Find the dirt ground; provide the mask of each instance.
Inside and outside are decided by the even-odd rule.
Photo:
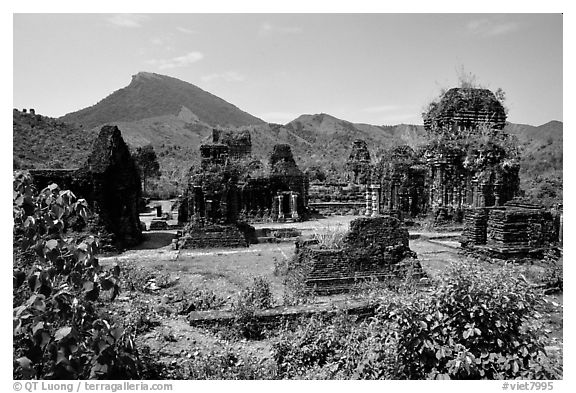
[[[255,276],[262,276],[270,282],[273,296],[277,304],[281,304],[284,293],[283,278],[274,274],[275,264],[291,257],[295,250],[294,241],[258,244],[245,248],[188,250],[172,250],[171,243],[176,231],[147,231],[145,243],[119,255],[100,258],[100,263],[106,266],[117,263],[144,271],[150,271],[162,277],[169,285],[165,287],[157,287],[145,292],[125,290],[113,304],[111,312],[132,319],[138,310],[144,310],[144,319],[149,318],[149,328],[140,334],[138,340],[139,344],[149,346],[153,353],[158,353],[164,363],[170,367],[185,367],[186,363],[200,352],[205,353],[218,346],[231,346],[242,353],[255,355],[263,359],[270,357],[270,347],[267,341],[243,341],[228,342],[213,332],[190,326],[184,314],[179,314],[181,304],[178,298],[193,288],[213,290],[227,301],[223,308],[228,308],[242,289],[249,285]],[[432,278],[440,276],[448,265],[465,257],[459,253],[458,232],[427,232],[414,228],[411,232],[410,248],[416,252],[424,270]],[[547,295],[545,306],[541,311],[542,319],[551,337],[549,350],[562,357],[563,313],[563,294]],[[304,235],[322,227],[347,226],[356,216],[333,216],[326,219],[299,223],[275,224],[258,224],[257,228],[270,228],[291,227],[301,230]],[[318,297],[318,302],[327,302],[346,295],[329,297]]]

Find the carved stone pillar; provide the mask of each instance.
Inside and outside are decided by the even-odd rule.
[[[494,190],[495,206],[500,206],[501,197],[502,185],[501,183],[496,183],[494,186]]]
[[[485,207],[486,203],[485,198],[485,191],[487,187],[485,184],[479,184],[478,189],[479,187],[478,200],[479,207]]]
[[[298,195],[296,193],[292,193],[290,196],[291,200],[291,215],[292,219],[298,219],[299,217],[297,209],[297,199]]]
[[[371,216],[374,217],[378,216],[380,211],[379,194],[379,186],[375,185],[371,185],[372,191],[372,212]]]
[[[560,213],[559,226],[559,239],[558,239],[561,246],[563,246],[563,212]]]
[[[284,217],[283,206],[283,195],[281,194],[277,196],[278,200],[278,219],[280,220],[284,220],[285,216]]]
[[[365,208],[365,216],[370,216],[372,212],[371,211],[372,204],[371,203],[371,194],[368,185],[366,186],[365,203],[366,203]]]

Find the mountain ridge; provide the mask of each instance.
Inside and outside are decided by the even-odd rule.
[[[374,161],[388,148],[405,144],[415,149],[428,141],[424,126],[411,124],[381,125],[349,122],[326,113],[302,114],[284,125],[268,123],[241,110],[226,101],[187,82],[155,73],[141,72],[133,76],[130,84],[112,93],[94,105],[55,119],[37,115],[23,114],[15,109],[13,130],[14,146],[14,165],[25,168],[43,166],[69,167],[76,165],[88,152],[92,142],[103,124],[113,124],[119,127],[126,142],[133,148],[149,144],[153,145],[158,155],[162,170],[172,183],[179,183],[185,176],[191,166],[198,162],[200,145],[211,141],[212,129],[250,130],[252,137],[253,157],[266,163],[274,145],[279,143],[290,144],[297,162],[303,170],[316,165],[336,177],[342,174],[343,164],[348,157],[354,139],[365,139]],[[563,123],[555,119],[539,126],[507,123],[505,130],[516,137],[525,150],[521,164],[521,179],[528,187],[540,176],[547,181],[553,179],[553,188],[561,188],[562,164]]]
[[[129,85],[115,91],[92,106],[61,116],[58,120],[69,123],[76,123],[87,128],[91,128],[114,122],[124,122],[133,121],[170,114],[177,116],[182,107],[186,107],[196,116],[198,120],[212,126],[233,127],[249,125],[264,124],[264,121],[239,109],[234,105],[192,84],[169,76],[146,72],[140,72],[133,76]]]

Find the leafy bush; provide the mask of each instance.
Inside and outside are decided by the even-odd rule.
[[[14,177],[13,215],[14,221],[13,329],[14,378],[66,379],[81,378],[139,378],[138,353],[134,344],[133,333],[100,316],[96,307],[101,292],[109,292],[112,301],[119,292],[119,266],[106,270],[98,264],[96,257],[98,242],[94,237],[77,238],[64,236],[71,219],[79,216],[85,219],[89,216],[85,201],[76,199],[71,191],[62,191],[54,183],[37,194],[28,174],[18,172]]]
[[[525,378],[530,379],[553,378],[558,376],[557,370],[543,367],[546,357],[543,344],[538,332],[528,329],[527,325],[539,298],[536,292],[523,280],[516,278],[513,269],[502,267],[499,271],[483,269],[470,263],[454,266],[434,291],[414,297],[408,302],[392,301],[383,305],[381,314],[391,320],[391,327],[396,335],[399,360],[396,371],[398,377],[412,379],[500,379]]]
[[[231,307],[234,315],[234,329],[237,334],[249,339],[259,339],[263,337],[264,327],[255,319],[254,315],[257,310],[270,308],[274,305],[274,301],[270,286],[270,282],[262,277],[255,277],[251,286],[246,288],[240,292],[238,297]]]
[[[212,289],[194,288],[190,291],[186,291],[179,295],[177,300],[181,300],[182,302],[180,309],[180,314],[187,314],[193,311],[215,310],[220,308],[226,304],[226,299],[222,297]]]
[[[207,353],[199,353],[192,359],[190,364],[187,369],[188,373],[186,379],[249,380],[274,379],[276,375],[274,364],[266,359],[260,359],[252,355],[238,354],[238,351],[228,346],[224,346],[224,348],[216,348]]]
[[[373,318],[359,323],[348,317],[341,315],[331,320],[317,317],[304,321],[294,330],[285,329],[279,333],[273,344],[273,356],[277,366],[279,378],[348,379],[352,378],[369,379],[549,379],[561,377],[561,369],[546,356],[539,327],[531,317],[539,300],[538,294],[524,280],[515,278],[510,268],[492,271],[469,264],[461,264],[452,268],[436,287],[426,292],[416,291],[411,286],[388,289],[381,287],[376,288],[381,306]]]

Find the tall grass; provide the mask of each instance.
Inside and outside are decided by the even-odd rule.
[[[319,248],[326,249],[342,249],[344,244],[344,238],[348,231],[349,230],[341,224],[333,226],[329,226],[321,228],[316,228],[313,233],[313,239],[317,241]]]

